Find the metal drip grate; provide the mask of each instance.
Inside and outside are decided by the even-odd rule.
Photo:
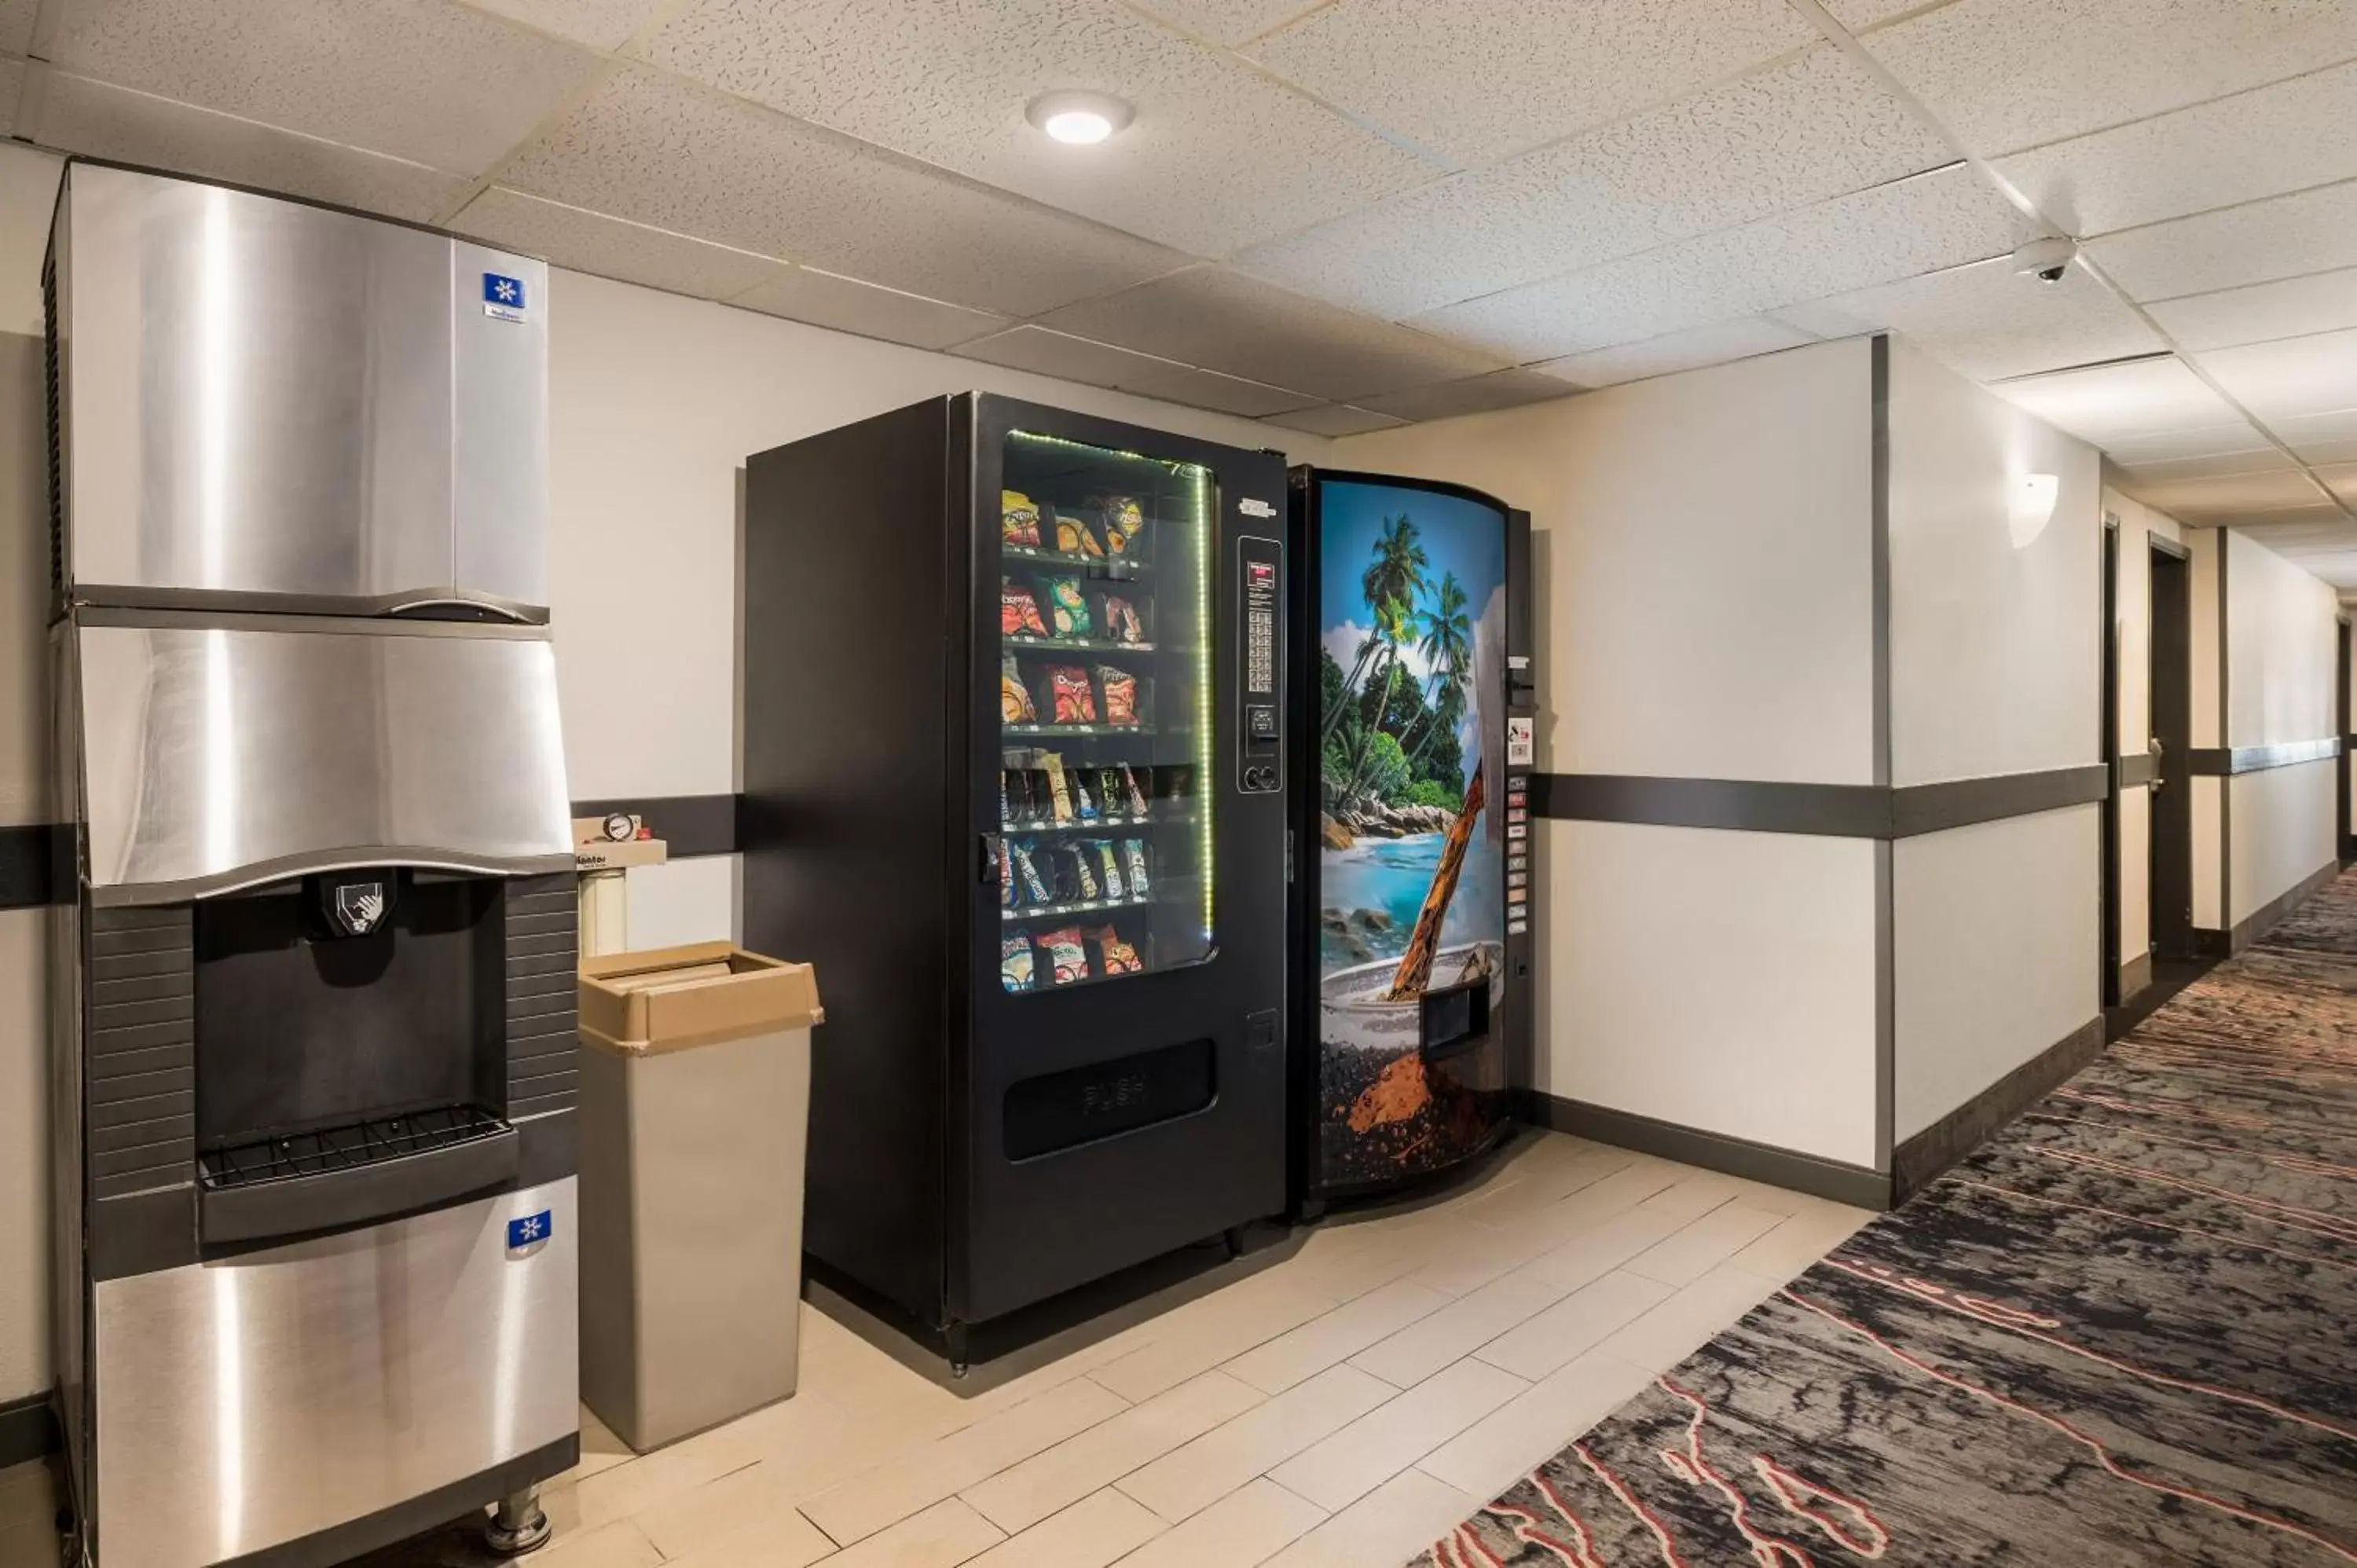
[[[373,1119],[208,1151],[199,1156],[203,1183],[217,1191],[277,1179],[351,1168],[475,1141],[505,1132],[508,1123],[480,1109],[463,1105],[432,1109],[403,1116]]]

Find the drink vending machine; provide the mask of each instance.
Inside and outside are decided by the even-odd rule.
[[[1529,516],[1476,490],[1433,481],[1297,467],[1290,484],[1297,554],[1293,619],[1297,630],[1292,750],[1298,788],[1294,840],[1294,1206],[1312,1216],[1330,1200],[1386,1191],[1458,1165],[1493,1147],[1510,1133],[1516,1092],[1531,1081],[1532,777],[1536,701],[1529,647]]]

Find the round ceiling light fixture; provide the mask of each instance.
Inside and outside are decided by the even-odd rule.
[[[1028,122],[1054,140],[1070,145],[1089,145],[1104,141],[1129,124],[1135,113],[1130,104],[1110,94],[1082,90],[1050,91],[1032,100],[1026,112]]]

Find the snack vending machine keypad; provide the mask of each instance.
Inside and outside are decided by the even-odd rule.
[[[1283,593],[1283,546],[1279,541],[1248,536],[1238,541],[1239,631],[1242,677],[1239,693],[1239,789],[1248,793],[1273,793],[1282,789],[1284,737],[1281,690],[1283,659],[1280,619]]]

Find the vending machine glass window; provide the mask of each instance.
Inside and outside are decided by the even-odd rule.
[[[1211,470],[1017,429],[1004,438],[998,560],[1000,728],[998,893],[1001,929],[1000,983],[1007,993],[1046,992],[1200,963],[1214,952],[1212,712],[1210,553],[1217,510]]]

